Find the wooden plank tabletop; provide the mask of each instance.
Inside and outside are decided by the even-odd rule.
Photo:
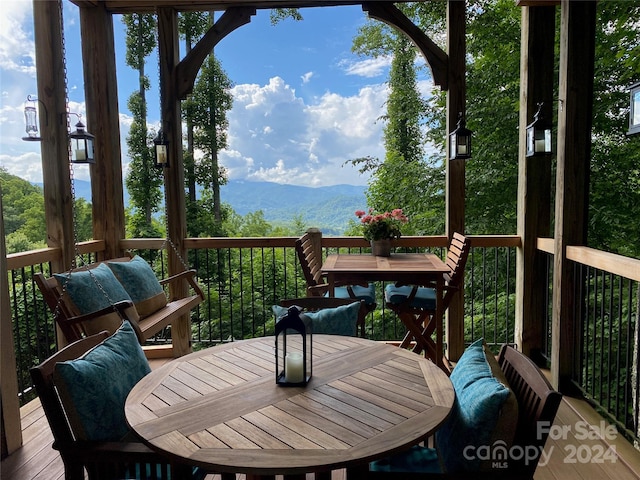
[[[328,255],[322,266],[322,272],[341,282],[348,282],[352,280],[359,282],[366,281],[404,281],[408,283],[437,278],[450,271],[446,264],[435,254],[426,253],[393,254],[388,257],[384,257],[364,254],[360,255],[352,254],[336,254]]]
[[[313,338],[313,377],[306,387],[284,387],[276,385],[274,367],[274,337],[245,340],[214,347],[176,359],[149,374],[136,385],[128,397],[125,408],[127,420],[136,433],[151,447],[169,456],[215,471],[257,475],[294,474],[353,466],[408,447],[420,441],[430,434],[446,419],[454,400],[453,388],[447,376],[432,362],[420,356],[393,346],[360,338],[316,334]]]

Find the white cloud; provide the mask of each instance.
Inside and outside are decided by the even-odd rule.
[[[313,75],[313,72],[308,72],[301,76],[302,82],[303,84],[307,84],[311,79]]]
[[[312,104],[307,105],[282,78],[274,77],[264,86],[253,84],[238,85],[233,89],[234,105],[229,114],[228,148],[221,153],[220,161],[228,170],[230,179],[245,179],[317,186],[339,184],[366,184],[368,178],[361,175],[356,168],[342,165],[348,160],[368,155],[381,157],[384,151],[381,141],[382,125],[375,120],[382,114],[387,93],[383,85],[372,86],[361,89],[356,95],[347,97],[334,93],[328,93],[319,98]]]
[[[353,62],[347,60],[340,62],[340,67],[343,68],[346,74],[371,78],[383,75],[389,67],[391,63],[391,57],[385,56],[381,56],[376,58],[366,59],[361,61]]]
[[[33,29],[32,8],[32,2],[28,0],[12,0],[3,2],[3,13],[0,17],[0,68],[3,72],[3,76],[8,72],[25,73],[35,78],[35,49],[32,36],[29,32]],[[7,83],[3,79],[3,84]]]

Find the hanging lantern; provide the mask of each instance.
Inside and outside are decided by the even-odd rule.
[[[449,157],[451,160],[458,159],[467,159],[471,157],[471,141],[472,131],[466,128],[466,123],[460,111],[456,128],[450,135],[450,148]]]
[[[22,137],[23,140],[28,141],[41,141],[38,130],[38,120],[37,116],[36,103],[37,99],[30,96],[32,95],[28,95],[26,100],[24,109],[25,121],[25,130],[28,136]]]
[[[311,320],[305,315],[300,316],[301,308],[293,306],[288,309],[287,313],[278,319],[275,328],[275,362],[276,384],[283,386],[305,386],[311,378],[312,374],[312,329]]]
[[[95,163],[94,154],[94,136],[85,130],[85,125],[79,120],[75,126],[76,130],[69,135],[71,144],[71,162],[81,164],[91,164]]]
[[[536,104],[538,105],[538,109],[534,116],[534,120],[526,128],[526,156],[529,157],[550,154],[552,150],[551,143],[551,128],[550,123],[546,122],[541,112],[543,102]]]
[[[165,134],[161,128],[154,140],[155,152],[155,166],[159,168],[167,168],[170,166],[169,161],[169,152],[168,150],[169,142]]]

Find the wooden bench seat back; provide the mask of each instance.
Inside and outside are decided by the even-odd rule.
[[[63,294],[63,290],[56,277],[46,277],[41,273],[34,274],[34,279],[40,290],[46,303],[54,315],[54,319],[68,342],[73,342],[104,329],[105,324],[114,326],[105,329],[110,333],[114,333],[123,319],[127,319],[131,322],[141,344],[155,335],[175,320],[188,313],[204,300],[204,293],[195,279],[196,270],[187,270],[159,281],[160,285],[165,289],[173,282],[186,282],[193,292],[190,296],[169,299],[167,304],[155,312],[141,319],[134,306],[131,302],[119,302],[107,308],[94,312],[82,315],[67,294]],[[72,270],[71,272],[95,268],[103,262],[98,262]],[[107,260],[110,262],[121,261],[130,261],[130,256]]]
[[[539,453],[535,458],[521,459],[509,459],[509,471],[520,475],[516,478],[533,478],[542,450],[548,437],[549,430],[554,421],[562,396],[559,392],[555,391],[544,375],[532,360],[511,346],[504,345],[499,353],[498,362],[507,379],[518,401],[518,422],[515,435],[514,445],[522,448],[531,453],[535,450]]]

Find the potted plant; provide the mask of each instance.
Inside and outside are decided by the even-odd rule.
[[[363,235],[366,240],[370,241],[373,255],[382,256],[390,256],[391,248],[391,240],[396,239],[401,237],[401,225],[408,223],[408,217],[404,214],[402,209],[395,209],[390,212],[376,213],[373,209],[369,209],[368,213],[362,210],[355,211],[355,215],[361,220]]]

